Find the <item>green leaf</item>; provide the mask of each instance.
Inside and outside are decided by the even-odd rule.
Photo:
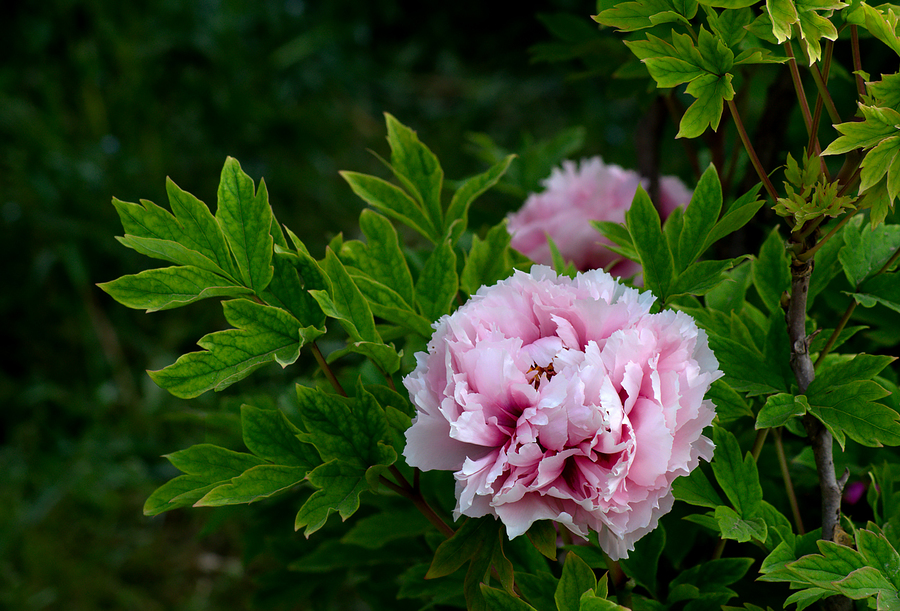
[[[392,374],[397,372],[400,367],[400,355],[394,347],[383,343],[363,342],[354,342],[347,346],[348,351],[360,354],[368,358],[382,371],[387,374]]]
[[[150,257],[162,259],[183,265],[193,265],[224,276],[237,283],[233,260],[224,245],[224,237],[215,236],[221,233],[221,229],[204,204],[189,194],[180,195],[176,186],[175,198],[170,192],[170,201],[178,214],[178,218],[150,201],[141,200],[142,206],[113,198],[113,202],[125,230],[126,238],[118,238],[124,245]],[[212,218],[212,226],[208,221],[206,217]]]
[[[196,267],[224,277],[228,275],[217,264],[200,253],[190,249],[175,241],[129,235],[116,238],[122,245],[146,256],[171,262],[179,265]],[[229,278],[231,284],[238,284],[240,281]]]
[[[597,580],[592,570],[577,554],[568,553],[563,566],[561,577],[554,596],[558,611],[579,611],[581,596],[587,591],[591,591],[597,586]]]
[[[555,609],[555,601],[553,597],[555,591],[558,583],[558,579],[548,572],[542,571],[535,574],[524,573],[517,570],[515,577],[516,577],[516,584],[526,599],[539,609]]]
[[[706,397],[714,402],[717,419],[721,423],[728,423],[743,417],[751,417],[755,416],[744,398],[727,384],[721,380],[716,380],[706,393]]]
[[[550,520],[538,520],[533,523],[526,533],[529,539],[534,546],[541,554],[550,559],[555,561],[557,557],[557,531],[554,522]]]
[[[879,303],[897,312],[900,312],[900,281],[898,281],[898,273],[895,272],[876,275],[865,281],[859,292],[850,294],[857,302],[865,307],[872,307]]]
[[[411,309],[411,305],[405,302],[402,297],[390,288],[378,282],[367,277],[353,274],[353,280],[368,303],[373,315],[386,321],[400,326],[427,339],[431,337],[433,331],[430,321]]]
[[[840,251],[843,247],[844,243],[843,231],[839,231],[823,244],[820,247],[815,257],[815,261],[807,297],[807,309],[811,310],[816,297],[830,282],[836,276],[841,272],[842,268],[838,258]]]
[[[325,524],[329,515],[336,510],[344,521],[359,509],[359,495],[368,488],[363,469],[337,460],[332,460],[321,465],[307,475],[307,480],[319,490],[310,496],[300,509],[295,519],[295,530],[305,527],[304,534],[307,538]]]
[[[352,252],[352,264],[374,280],[391,288],[408,304],[414,304],[414,289],[412,276],[400,246],[398,235],[392,224],[382,215],[367,209],[362,212],[359,219],[360,227],[367,239],[367,243],[351,242],[345,243],[340,252],[342,258],[347,252]],[[353,252],[352,244],[359,245],[359,252]]]
[[[890,591],[894,589],[891,584],[883,574],[877,569],[871,566],[867,566],[856,570],[852,572],[843,579],[834,582],[834,586],[843,594],[849,598],[857,600],[868,598],[878,595],[881,591],[886,590]]]
[[[750,272],[752,267],[750,262],[743,262],[724,273],[726,280],[706,294],[705,301],[708,306],[727,314],[734,312],[740,313],[744,306],[746,291],[752,280]]]
[[[307,473],[307,468],[278,465],[260,465],[250,469],[226,483],[216,487],[195,503],[195,506],[218,506],[251,503],[280,493],[303,481]]]
[[[248,449],[255,455],[275,464],[311,469],[322,463],[312,446],[301,442],[296,435],[303,432],[290,422],[281,410],[261,409],[246,404],[241,406],[241,425],[243,440]]]
[[[888,5],[884,7],[873,7],[861,2],[861,6],[865,15],[865,25],[868,32],[892,49],[896,53],[900,56],[900,38],[897,33],[898,13],[895,6]]]
[[[170,206],[182,231],[178,241],[190,248],[199,252],[213,261],[222,269],[233,277],[238,274],[222,228],[217,219],[212,214],[204,203],[179,187],[168,177],[165,184]]]
[[[341,543],[355,545],[369,549],[377,549],[392,541],[419,536],[424,533],[430,528],[430,524],[418,510],[410,506],[405,508],[392,508],[356,521],[351,529],[340,539]]]
[[[437,157],[419,140],[415,132],[402,124],[389,113],[385,113],[389,143],[391,150],[391,167],[397,177],[425,210],[433,227],[443,234],[443,217],[440,199],[444,174]]]
[[[410,227],[428,239],[433,243],[437,243],[439,239],[437,230],[419,207],[414,199],[401,189],[379,178],[354,172],[343,171],[339,174],[348,182],[355,194],[381,213]]]
[[[473,201],[486,191],[495,185],[506,172],[516,155],[507,155],[504,159],[495,164],[484,173],[466,179],[455,192],[446,213],[446,224],[449,228],[451,246],[454,246],[468,226],[468,211]]]
[[[887,225],[883,224],[874,228],[863,226],[863,218],[858,214],[848,222],[844,229],[844,239],[845,245],[838,255],[839,260],[852,287],[858,287],[882,267],[900,246],[900,225]]]
[[[344,266],[330,248],[326,248],[326,256],[323,262],[322,267],[331,282],[331,290],[327,292],[319,290],[310,291],[324,312],[330,317],[337,319],[354,341],[359,342],[364,341],[376,343],[381,343],[381,339],[376,329],[373,316],[370,307]]]
[[[582,595],[579,601],[579,611],[630,611],[628,607],[623,607],[615,602],[604,598],[598,597],[593,591],[589,590]]]
[[[894,136],[885,138],[875,146],[870,149],[861,163],[862,171],[860,178],[859,192],[861,193],[873,187],[887,175],[889,187],[894,185],[898,174],[897,170],[893,168],[897,154],[900,149],[900,137]],[[897,196],[897,187],[888,190],[892,199]]]
[[[365,468],[375,465],[390,465],[397,459],[397,453],[387,444],[387,424],[384,412],[372,395],[359,386],[356,399],[340,396],[304,386],[296,386],[302,421],[308,432],[299,434],[300,441],[314,445],[324,460],[338,459],[347,463]]]
[[[489,607],[493,611],[536,611],[533,607],[521,599],[516,597],[501,589],[492,588],[482,583],[480,585],[481,591]]]
[[[865,561],[859,553],[851,548],[842,546],[830,541],[818,541],[819,554],[807,555],[793,562],[787,564],[786,568],[792,573],[795,581],[812,584],[821,588],[836,591],[833,582],[841,580],[854,571],[865,566]]]
[[[730,6],[719,15],[710,9],[705,12],[711,29],[724,43],[728,48],[735,48],[746,36],[747,32],[746,27],[753,21],[753,12],[748,7],[756,3],[756,0],[737,0],[734,4],[744,4],[744,6]]]
[[[761,352],[751,344],[721,336],[717,334],[710,334],[709,343],[719,362],[720,367],[725,374],[725,381],[736,391],[746,393],[751,396],[789,391],[784,386],[784,381],[779,368],[779,364],[766,362]]]
[[[759,518],[749,520],[745,520],[729,507],[725,506],[720,506],[715,509],[715,519],[717,520],[719,530],[723,539],[732,539],[741,542],[747,542],[753,540],[764,542],[767,537],[767,529],[765,521]]]
[[[456,256],[448,239],[441,242],[428,258],[415,286],[417,304],[427,320],[434,321],[448,313],[455,298],[459,287],[459,281],[456,269]]]
[[[805,414],[809,408],[806,397],[802,395],[797,396],[783,393],[768,396],[764,406],[760,409],[755,426],[756,430],[782,426],[793,417]]]
[[[716,446],[715,458],[712,462],[712,467],[717,481],[742,519],[751,519],[757,516],[762,500],[762,490],[759,483],[759,477],[755,461],[748,451],[742,462],[739,444],[733,434],[720,427],[714,427],[713,432],[713,440]]]
[[[97,285],[120,303],[133,309],[145,309],[150,312],[175,308],[203,299],[213,297],[236,297],[253,292],[249,288],[235,285],[224,277],[197,267],[189,266],[181,266],[146,270],[138,274],[124,276],[113,281]]]
[[[482,286],[489,286],[508,277],[513,272],[513,263],[510,255],[509,246],[511,237],[506,227],[505,220],[490,229],[483,240],[474,235],[472,245],[465,262],[460,278],[460,287],[471,296]]]
[[[705,295],[727,280],[726,272],[742,260],[739,258],[726,260],[714,261],[698,261],[688,266],[677,278],[671,290],[671,297],[683,295]]]
[[[636,542],[634,550],[629,553],[628,557],[619,560],[622,569],[628,577],[634,580],[636,584],[642,586],[655,597],[657,597],[657,571],[661,555],[666,543],[666,531],[660,524],[659,526]]]
[[[756,199],[761,185],[757,185],[733,203],[715,226],[708,236],[702,250],[704,251],[719,240],[743,227],[756,213],[763,205],[765,201]]]
[[[681,572],[670,584],[670,592],[681,585],[696,585],[701,592],[708,592],[731,585],[742,579],[754,561],[752,558],[725,558],[708,561]]]
[[[144,514],[150,516],[158,514],[168,510],[192,505],[209,491],[221,483],[238,476],[247,470],[264,463],[262,459],[250,454],[235,452],[209,444],[200,444],[165,456],[175,467],[186,474],[175,478],[159,488],[149,497],[144,506]]]
[[[621,2],[612,7],[601,12],[592,18],[602,25],[616,28],[620,31],[633,31],[651,27],[660,22],[660,16],[671,15],[673,20],[678,20],[678,15],[672,10],[673,6],[664,0],[646,0],[641,2]]]
[[[865,121],[852,121],[833,126],[841,135],[823,151],[821,155],[843,154],[855,149],[867,149],[875,146],[887,138],[897,135],[900,118],[900,113],[894,109],[881,107],[869,106],[859,103],[859,107]]]
[[[301,281],[298,271],[294,264],[299,259],[291,253],[281,252],[273,259],[274,269],[274,275],[268,286],[261,296],[264,301],[269,305],[283,309],[293,314],[303,327],[323,327],[326,316],[307,289],[314,286],[305,287]]]
[[[782,311],[781,302],[783,293],[790,288],[790,262],[786,252],[784,240],[780,237],[777,226],[765,240],[760,250],[759,258],[753,262],[752,274],[754,286],[770,314]]]
[[[869,530],[864,529],[857,531],[856,543],[860,553],[869,565],[876,568],[883,576],[888,583],[887,587],[893,587],[893,589],[900,589],[900,555],[883,534],[878,534]]]
[[[224,301],[223,307],[226,320],[236,328],[209,334],[200,339],[197,343],[206,351],[189,353],[182,356],[173,364],[161,370],[149,372],[150,377],[159,385],[179,398],[193,398],[211,389],[219,391],[244,378],[263,365],[276,360],[283,368],[297,360],[302,343],[300,338],[301,326],[295,318],[281,309],[259,304],[243,299]],[[307,337],[312,337],[322,332],[307,329]]]
[[[270,233],[273,221],[273,216],[269,203],[265,182],[261,180],[257,191],[252,180],[243,170],[236,159],[228,157],[222,171],[218,192],[218,203],[216,217],[232,252],[245,285],[259,294],[268,286],[274,272],[272,262],[274,240]]]
[[[808,391],[809,411],[818,418],[827,426],[843,449],[845,442],[845,435],[862,445],[880,448],[883,444],[900,446],[900,414],[888,407],[874,402],[890,394],[874,381],[862,380],[833,387],[825,391],[812,393]]]
[[[607,238],[613,242],[616,246],[607,246],[610,250],[626,258],[638,262],[640,258],[635,249],[632,238],[627,228],[623,224],[606,221],[589,221],[591,225]]]
[[[791,38],[791,26],[799,21],[799,16],[793,0],[766,0],[766,9],[772,24],[772,31],[778,43],[780,44]]]
[[[661,229],[659,216],[646,192],[639,185],[631,207],[626,213],[627,228],[634,241],[634,245],[640,257],[640,261],[643,268],[645,286],[664,303],[669,294],[669,290],[673,282],[674,268],[673,256]]]
[[[859,354],[848,360],[843,360],[835,364],[824,366],[816,373],[816,377],[810,385],[807,392],[811,395],[822,394],[839,387],[849,382],[860,380],[870,380],[880,373],[883,369],[896,360],[895,356]]]
[[[725,102],[733,99],[735,93],[732,84],[733,75],[729,73],[720,76],[715,74],[706,73],[691,81],[685,91],[697,99],[685,112],[681,120],[676,138],[695,138],[701,136],[708,126],[716,131],[719,125]]]
[[[752,6],[756,4],[759,0],[703,0],[702,4],[706,6],[729,9],[740,9]]]
[[[499,522],[488,518],[476,519],[468,518],[452,537],[442,542],[435,552],[434,558],[426,576],[427,579],[434,579],[448,575],[454,572],[479,552],[488,540],[496,538],[499,531]]]
[[[714,166],[710,165],[701,177],[693,193],[690,203],[686,208],[684,214],[684,220],[679,238],[676,258],[676,269],[683,270],[689,267],[701,254],[707,237],[712,229],[716,225],[722,205],[722,189]]]

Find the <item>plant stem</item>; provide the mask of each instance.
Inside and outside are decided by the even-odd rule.
[[[756,462],[757,461],[764,445],[769,429],[767,428],[763,428],[758,431],[755,439],[753,447],[751,450],[751,454]]]
[[[850,26],[851,34],[851,44],[854,70],[855,74],[855,78],[858,94],[861,97],[865,95],[865,83],[862,77],[859,73],[862,69],[859,43],[858,28],[855,24]]]
[[[815,370],[809,354],[809,338],[806,334],[806,316],[808,289],[813,266],[812,259],[799,260],[795,258],[791,264],[791,294],[787,320],[791,351],[790,364],[797,380],[800,394],[804,394],[815,377]],[[833,440],[830,431],[814,416],[808,413],[802,418],[815,459],[822,498],[822,539],[834,541],[835,527],[839,524],[842,487],[835,474],[833,456]],[[845,596],[832,597],[826,601],[826,609],[850,609],[852,604]],[[803,244],[807,251],[811,244]]]
[[[789,59],[788,64],[795,90],[808,134],[812,138],[812,118],[797,64],[791,43],[788,39],[784,44],[785,49]]]
[[[452,527],[445,523],[430,506],[418,490],[411,487],[395,464],[389,468],[393,475],[398,479],[399,485],[392,482],[383,476],[380,479],[386,486],[400,495],[412,501],[418,510],[443,534],[448,538],[452,537],[455,533]]]
[[[851,219],[854,213],[848,213],[845,217],[840,220],[837,225],[830,230],[827,234],[818,240],[816,244],[798,255],[798,260],[805,262],[810,261],[821,246],[831,238]]]
[[[786,457],[782,440],[782,432],[780,427],[773,430],[773,434],[775,441],[776,452],[778,459],[786,491],[789,501],[794,521],[798,534],[805,534],[805,531],[800,513],[799,506],[793,486]]]
[[[742,122],[736,106],[732,100],[728,100],[728,107],[746,151],[760,179],[763,183],[770,197],[775,203],[778,198],[776,190],[761,164]]]
[[[722,557],[727,540],[723,538],[720,538],[713,552],[711,559],[716,560]]]
[[[832,122],[838,124],[842,122],[841,118],[831,97],[826,85],[822,74],[818,66],[814,64],[811,68],[811,73],[818,89],[819,94],[824,102],[827,111]]]
[[[814,366],[818,367],[830,351],[840,334],[845,327],[857,305],[856,301],[852,300],[840,321],[817,358]]]
[[[791,294],[787,320],[791,351],[790,364],[797,380],[800,394],[804,394],[815,377],[815,370],[809,354],[809,339],[805,330],[808,289],[813,266],[813,259],[799,260],[795,258],[791,264]],[[839,524],[842,489],[843,485],[837,480],[834,468],[832,435],[822,422],[808,412],[802,419],[815,459],[822,498],[822,540],[834,541],[835,527]],[[836,596],[826,600],[825,608],[831,611],[852,609],[852,602],[844,596]]]
[[[316,343],[312,341],[312,351],[316,360],[326,377],[338,393],[344,397],[348,396],[342,387],[324,358]]]

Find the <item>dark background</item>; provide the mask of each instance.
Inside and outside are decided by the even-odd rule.
[[[537,13],[574,15],[589,45],[594,44],[593,3],[568,0],[525,1],[503,12],[491,3],[374,2],[279,0],[127,3],[51,0],[6,6],[0,28],[0,243],[3,260],[0,396],[0,607],[20,609],[237,609],[261,607],[257,578],[268,562],[251,549],[253,508],[177,511],[150,519],[142,516],[141,507],[150,492],[177,473],[160,455],[206,441],[242,450],[236,419],[241,396],[286,393],[291,374],[267,369],[228,392],[185,402],[157,389],[143,371],[168,365],[204,334],[224,327],[220,308],[212,302],[150,315],[117,305],[94,285],[158,265],[120,246],[113,237],[122,233],[110,197],[134,202],[143,197],[165,206],[165,176],[214,207],[219,173],[226,156],[235,156],[256,181],[265,176],[275,214],[321,257],[326,240],[341,230],[351,233],[361,205],[336,172],[343,169],[386,175],[368,149],[387,155],[383,111],[412,126],[441,159],[448,178],[459,179],[486,169],[490,153],[474,145],[468,134],[482,133],[502,148],[519,152],[566,129],[584,126],[570,142],[584,142],[579,154],[598,154],[629,167],[634,165],[633,126],[642,110],[614,86],[588,77],[597,64],[531,62],[529,48],[554,40]],[[472,217],[476,229],[497,221],[522,202],[522,187],[534,186],[538,174],[518,169],[519,186],[484,197]],[[613,70],[618,56],[606,55],[599,72]],[[297,538],[286,521],[283,537]]]

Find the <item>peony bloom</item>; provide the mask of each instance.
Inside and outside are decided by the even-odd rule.
[[[565,260],[574,262],[576,268],[582,271],[604,268],[620,257],[605,247],[611,243],[588,222],[598,220],[623,223],[639,184],[648,189],[649,182],[634,171],[626,170],[617,165],[605,165],[600,157],[581,160],[579,168],[574,161],[564,161],[561,168],[555,168],[548,179],[544,180],[545,191],[530,195],[520,210],[508,216],[508,229],[512,236],[511,246],[538,263],[548,265],[553,264],[546,236],[550,236]],[[662,217],[667,217],[677,206],[689,204],[691,193],[677,177],[665,176],[660,179],[660,204]],[[632,276],[640,271],[639,264],[624,259],[609,270],[618,276]]]
[[[649,315],[654,296],[623,286],[601,269],[579,274],[573,279],[558,275],[548,267],[536,266],[489,287],[482,287],[465,305],[437,322],[426,353],[416,353],[417,367],[404,381],[418,414],[407,433],[404,454],[411,467],[454,471],[458,504],[453,517],[495,515],[505,524],[510,539],[524,533],[535,520],[553,519],[584,538],[593,529],[606,553],[615,559],[626,556],[640,537],[656,527],[659,517],[669,511],[673,502],[671,483],[713,456],[713,443],[701,433],[714,417],[714,404],[703,398],[711,383],[722,375],[704,333],[687,314],[671,310]]]

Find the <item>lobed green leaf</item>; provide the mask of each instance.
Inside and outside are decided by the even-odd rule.
[[[194,506],[219,506],[251,503],[277,494],[286,490],[303,481],[307,473],[307,468],[290,466],[265,464],[253,467],[228,482],[217,486],[196,502]]]
[[[133,309],[145,309],[149,312],[171,309],[192,303],[199,300],[214,297],[237,297],[247,294],[252,294],[252,290],[242,286],[238,286],[222,276],[198,267],[190,266],[181,266],[146,270],[136,275],[127,275],[110,282],[97,285],[120,303]]]
[[[332,460],[319,466],[307,475],[307,480],[319,490],[310,496],[297,513],[294,527],[296,531],[305,527],[304,534],[307,538],[322,527],[331,513],[336,511],[345,520],[359,509],[359,495],[368,488],[364,469],[338,460]]]
[[[302,343],[301,332],[305,330],[307,340],[323,332],[309,328],[303,329],[295,318],[283,310],[242,299],[223,302],[226,320],[237,328],[206,335],[197,342],[206,351],[189,353],[182,356],[173,364],[161,370],[148,372],[152,379],[159,385],[178,397],[193,398],[211,389],[221,390],[242,379],[263,365],[276,360],[283,368],[297,360]]]
[[[273,276],[274,268],[272,263],[274,242],[271,232],[273,217],[264,180],[260,181],[259,188],[255,189],[253,180],[244,172],[236,159],[229,157],[224,165],[218,190],[218,203],[216,219],[234,256],[244,284],[259,294],[267,287]]]

